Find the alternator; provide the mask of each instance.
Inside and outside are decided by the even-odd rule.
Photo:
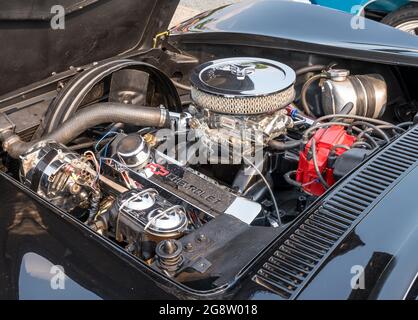
[[[40,142],[23,156],[20,172],[22,182],[39,195],[65,211],[69,212],[77,208],[88,208],[90,204],[91,196],[94,191],[93,187],[96,177],[96,172],[88,161],[80,155],[69,150],[63,145],[53,142]]]

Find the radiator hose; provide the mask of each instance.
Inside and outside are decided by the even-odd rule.
[[[26,142],[22,141],[18,135],[14,134],[12,130],[5,131],[0,134],[0,139],[3,143],[3,149],[13,158],[17,158],[28,151],[30,148],[40,141],[45,141],[49,140],[64,144],[68,143],[88,129],[101,124],[119,122],[125,123],[138,126],[163,127],[167,127],[169,123],[169,113],[167,109],[161,108],[155,108],[117,103],[98,103],[80,110],[72,117],[66,121],[58,128],[46,135],[35,141]]]

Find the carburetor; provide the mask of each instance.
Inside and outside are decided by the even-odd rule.
[[[252,143],[257,143],[264,146],[272,139],[286,133],[286,129],[294,125],[284,108],[294,101],[295,93],[294,84],[296,77],[295,72],[288,66],[272,60],[245,57],[243,58],[231,58],[212,61],[201,65],[194,70],[191,77],[191,96],[194,103],[189,110],[193,117],[190,123],[192,128],[200,131],[207,144],[226,143],[231,145],[242,144],[245,148]]]

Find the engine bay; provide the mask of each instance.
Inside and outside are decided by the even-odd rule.
[[[414,124],[415,111],[404,117],[392,117],[392,85],[379,73],[354,73],[330,61],[326,64],[311,64],[295,69],[282,61],[246,56],[216,59],[196,64],[191,71],[186,84],[178,83],[156,67],[144,62],[125,59],[117,62],[95,65],[61,86],[59,93],[50,104],[41,124],[28,138],[21,133],[11,111],[0,114],[0,137],[3,144],[3,170],[51,204],[69,214],[101,236],[107,238],[160,274],[196,290],[212,290],[226,286],[267,246],[313,203],[375,152],[399,136]]]

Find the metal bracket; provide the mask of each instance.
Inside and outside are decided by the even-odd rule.
[[[199,257],[190,267],[200,273],[204,273],[209,269],[212,264],[212,263],[203,257]]]
[[[166,31],[156,34],[154,38],[153,39],[153,48],[157,48],[158,43],[160,39],[164,39],[165,37],[169,36],[169,31]]]

